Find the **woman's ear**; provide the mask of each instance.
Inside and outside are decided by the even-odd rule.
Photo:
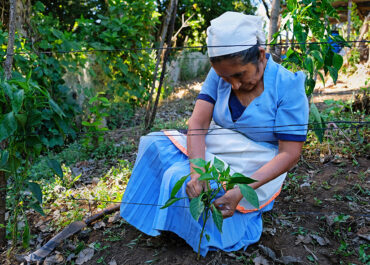
[[[259,61],[262,62],[265,60],[266,56],[266,50],[262,47],[260,46],[258,47],[260,52]]]

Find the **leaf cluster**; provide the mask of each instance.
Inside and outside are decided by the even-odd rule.
[[[210,182],[215,183],[216,188],[203,191],[201,193],[198,197],[192,199],[190,203],[190,212],[193,218],[198,221],[202,214],[208,215],[208,212],[211,210],[212,217],[219,231],[222,232],[223,217],[220,211],[214,206],[213,201],[223,188],[226,192],[231,189],[236,185],[239,187],[244,198],[254,206],[259,209],[259,203],[257,195],[253,188],[247,185],[255,182],[256,181],[239,173],[230,174],[230,166],[225,166],[224,162],[215,157],[213,163],[204,161],[203,159],[193,159],[189,161],[194,165],[193,168],[199,175],[198,181],[206,181],[209,188],[211,184]],[[177,198],[176,195],[189,176],[188,175],[181,178],[172,189],[170,198],[162,208],[166,208],[170,206],[174,203],[185,198]]]

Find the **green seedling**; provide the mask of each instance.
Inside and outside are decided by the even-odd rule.
[[[225,170],[225,163],[215,157],[213,163],[204,161],[203,159],[191,159],[190,162],[194,165],[193,169],[200,175],[199,180],[202,181],[206,181],[210,188],[210,181],[216,184],[217,188],[204,191],[197,197],[192,199],[190,203],[190,213],[197,222],[202,215],[203,223],[198,246],[198,260],[200,256],[200,248],[205,226],[208,220],[211,215],[216,226],[220,233],[222,233],[223,219],[222,213],[217,209],[213,203],[213,201],[218,193],[223,189],[227,191],[231,189],[237,184],[244,198],[255,207],[259,209],[259,202],[258,197],[254,189],[247,185],[257,181],[238,173],[230,174],[230,169],[229,165]],[[161,209],[167,208],[176,202],[182,199],[188,199],[188,197],[176,197],[176,195],[190,175],[186,175],[179,180],[172,189],[170,198]],[[210,236],[207,234],[204,235],[209,242]]]

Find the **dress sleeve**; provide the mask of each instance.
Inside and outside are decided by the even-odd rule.
[[[298,72],[294,74],[286,72],[282,74],[278,83],[283,84],[281,87],[280,96],[278,102],[274,132],[279,140],[294,141],[305,141],[306,139],[308,124],[308,120],[309,110],[307,97],[305,93],[305,76],[303,72]]]
[[[211,68],[203,85],[200,93],[197,98],[198,101],[198,99],[207,101],[213,104],[215,104],[215,103],[217,99],[217,89],[220,77],[217,75],[213,68]]]

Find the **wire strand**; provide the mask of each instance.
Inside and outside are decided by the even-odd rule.
[[[153,47],[131,48],[109,49],[101,49],[79,50],[72,50],[68,51],[64,50],[54,51],[34,51],[20,52],[16,52],[12,54],[6,54],[13,56],[13,55],[28,54],[57,54],[80,53],[85,53],[108,52],[112,52],[131,51],[164,50],[172,50],[195,49],[219,48],[238,47],[251,47],[256,45],[250,45],[244,44],[237,44],[235,45],[227,45],[205,46],[189,46],[167,47]],[[322,44],[331,44],[360,43],[369,43],[370,41],[363,40],[361,41],[336,41],[328,42],[330,41],[322,42],[300,42],[276,43],[264,44],[261,46],[283,46],[288,47],[300,45],[313,44],[319,45]]]
[[[94,202],[114,203],[118,203],[128,205],[153,206],[151,207],[163,207],[164,205],[157,204],[143,203],[132,202],[122,201],[102,200],[94,198],[94,199],[79,198],[75,198],[72,196],[68,197],[70,198],[64,198],[64,200],[69,201],[85,201],[89,203]],[[287,214],[306,215],[331,215],[334,213],[316,212],[311,212],[299,211],[295,212],[293,211],[289,211],[287,212],[283,212],[283,214]],[[347,215],[365,217],[370,217],[370,214],[366,214],[348,213],[341,213],[339,214]],[[188,206],[174,205],[170,205],[169,207],[187,208],[191,208]]]
[[[323,131],[330,130],[349,129],[353,129],[357,130],[364,127],[368,127],[370,121],[327,121],[320,123],[316,122],[301,124],[293,124],[270,126],[244,126],[224,127],[209,129],[189,129],[180,127],[171,129],[164,129],[168,131],[175,130],[182,131],[186,131],[192,135],[206,135],[210,134],[209,132],[227,129],[235,131],[235,133],[212,133],[212,135],[237,134],[240,133],[236,130],[245,129],[265,129],[263,130],[251,130],[250,134],[269,133],[297,132],[316,131],[320,130]],[[82,135],[87,135],[104,134],[116,132],[126,132],[132,134],[128,129],[115,129],[113,130],[109,130],[89,132],[81,131],[77,132],[63,133],[67,136]],[[16,137],[22,137],[37,136],[40,134],[36,132],[35,133],[25,134],[16,134],[12,136]],[[147,134],[142,137],[156,137],[167,136],[165,135],[153,135]],[[329,125],[331,124],[340,124],[335,127],[321,127],[324,125]],[[166,134],[169,136],[177,136],[180,134]],[[308,127],[311,125],[318,126],[316,127]],[[294,128],[290,129],[290,127],[301,127],[299,128]],[[198,132],[200,131],[200,133],[192,133],[193,131]],[[273,130],[265,130],[267,129],[275,129]],[[274,130],[277,128],[279,130]],[[203,133],[201,132],[206,131]]]

